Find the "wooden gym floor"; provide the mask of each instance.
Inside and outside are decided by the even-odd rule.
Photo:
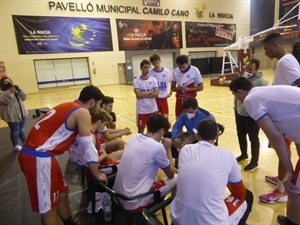
[[[10,145],[8,129],[6,124],[1,119],[0,124],[1,141],[0,146],[0,210],[1,220],[7,225],[28,224],[39,224],[39,216],[31,211],[30,203],[28,198],[27,187],[17,161],[17,153],[13,152]],[[254,202],[252,211],[247,222],[250,225],[270,225],[277,224],[276,219],[277,215],[281,214],[285,215],[285,203],[267,204],[260,202],[258,196],[266,193],[275,187],[265,181],[264,175],[276,175],[278,159],[274,150],[267,147],[268,142],[263,132],[260,132],[260,140],[261,144],[259,164],[259,168],[250,172],[244,172],[243,168],[249,161],[247,160],[240,164],[244,183],[246,187],[252,191],[254,195]],[[229,150],[237,157],[240,153],[237,139],[233,108],[233,96],[227,87],[210,86],[210,77],[204,77],[204,91],[200,92],[197,97],[200,106],[208,110],[215,116],[217,121],[225,126],[225,131],[219,140],[219,146]],[[101,91],[106,95],[114,97],[114,111],[117,116],[117,128],[122,128],[127,127],[131,129],[134,135],[137,131],[135,124],[135,96],[132,85],[110,85],[100,87]],[[82,87],[67,87],[56,90],[52,90],[42,91],[36,94],[29,94],[25,103],[28,109],[33,109],[47,107],[51,108],[60,103],[68,101],[72,101],[77,98]],[[78,177],[72,175],[72,167],[68,163],[68,155],[67,153],[57,158],[62,164],[62,168],[65,173],[67,181],[70,187],[70,200],[72,207],[72,212],[76,212],[80,207],[80,198],[73,196],[81,195]],[[175,120],[174,108],[175,104],[175,97],[174,95],[169,98],[170,118],[171,125]],[[272,83],[274,70],[262,70],[267,80]],[[296,159],[296,153],[294,145],[292,145],[292,160],[295,165]],[[29,123],[33,124],[35,121],[30,114],[28,118]],[[122,138],[127,142],[130,136],[126,136]],[[159,176],[163,176],[160,171]],[[248,151],[251,155],[249,148]]]

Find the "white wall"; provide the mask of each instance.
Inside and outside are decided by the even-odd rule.
[[[81,57],[89,57],[90,69],[96,68],[96,74],[93,74],[90,70],[91,80],[94,85],[102,85],[115,84],[119,83],[117,63],[125,63],[124,51],[118,51],[117,28],[115,22],[115,18],[140,19],[151,20],[155,18],[157,20],[181,20],[183,27],[183,48],[180,54],[187,54],[191,51],[218,51],[217,56],[221,56],[224,48],[185,48],[185,30],[184,21],[226,23],[230,23],[237,24],[237,35],[248,35],[250,24],[250,0],[208,0],[204,1],[192,0],[185,1],[181,0],[161,0],[161,9],[167,9],[189,10],[189,17],[168,16],[164,15],[127,14],[98,12],[94,10],[93,12],[60,11],[50,10],[48,5],[49,1],[43,0],[0,0],[0,60],[4,61],[8,75],[29,93],[38,92],[38,88],[36,78],[33,61],[35,59],[51,59]],[[12,15],[49,16],[84,17],[90,17],[111,18],[111,29],[113,40],[113,52],[108,52],[76,53],[69,54],[39,54],[19,55],[18,52],[12,19]],[[91,3],[96,4],[137,6],[141,12],[143,8],[142,0],[115,0],[117,1],[108,0],[94,1],[74,0],[72,1],[58,1],[61,2],[73,2],[85,4]],[[229,13],[233,14],[234,19],[228,19],[208,18],[209,11]],[[194,13],[196,7],[201,6],[201,4],[206,4],[206,10],[202,19],[197,18]]]

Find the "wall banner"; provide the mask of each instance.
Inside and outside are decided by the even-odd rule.
[[[236,24],[223,24],[211,23],[189,22],[185,22],[186,32],[186,47],[223,47],[228,46],[236,42]]]
[[[167,21],[145,20],[116,19],[119,46],[119,50],[137,50],[160,49],[171,49],[182,48],[182,26],[180,21]]]
[[[95,18],[59,17],[26,16],[12,16],[14,25],[19,54],[33,54],[83,52],[113,51],[110,23],[109,19]]]

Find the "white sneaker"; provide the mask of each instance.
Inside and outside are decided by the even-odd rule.
[[[23,146],[17,145],[14,147],[14,151],[19,151],[17,152],[21,151],[22,147]]]

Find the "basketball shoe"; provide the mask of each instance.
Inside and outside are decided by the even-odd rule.
[[[277,188],[267,194],[261,195],[259,197],[260,201],[265,202],[263,203],[273,204],[279,202],[283,202],[283,203],[287,202],[288,199],[287,192],[280,192]]]
[[[267,176],[269,175],[265,176],[266,181],[267,181],[275,185],[277,185],[278,181],[278,176]]]

